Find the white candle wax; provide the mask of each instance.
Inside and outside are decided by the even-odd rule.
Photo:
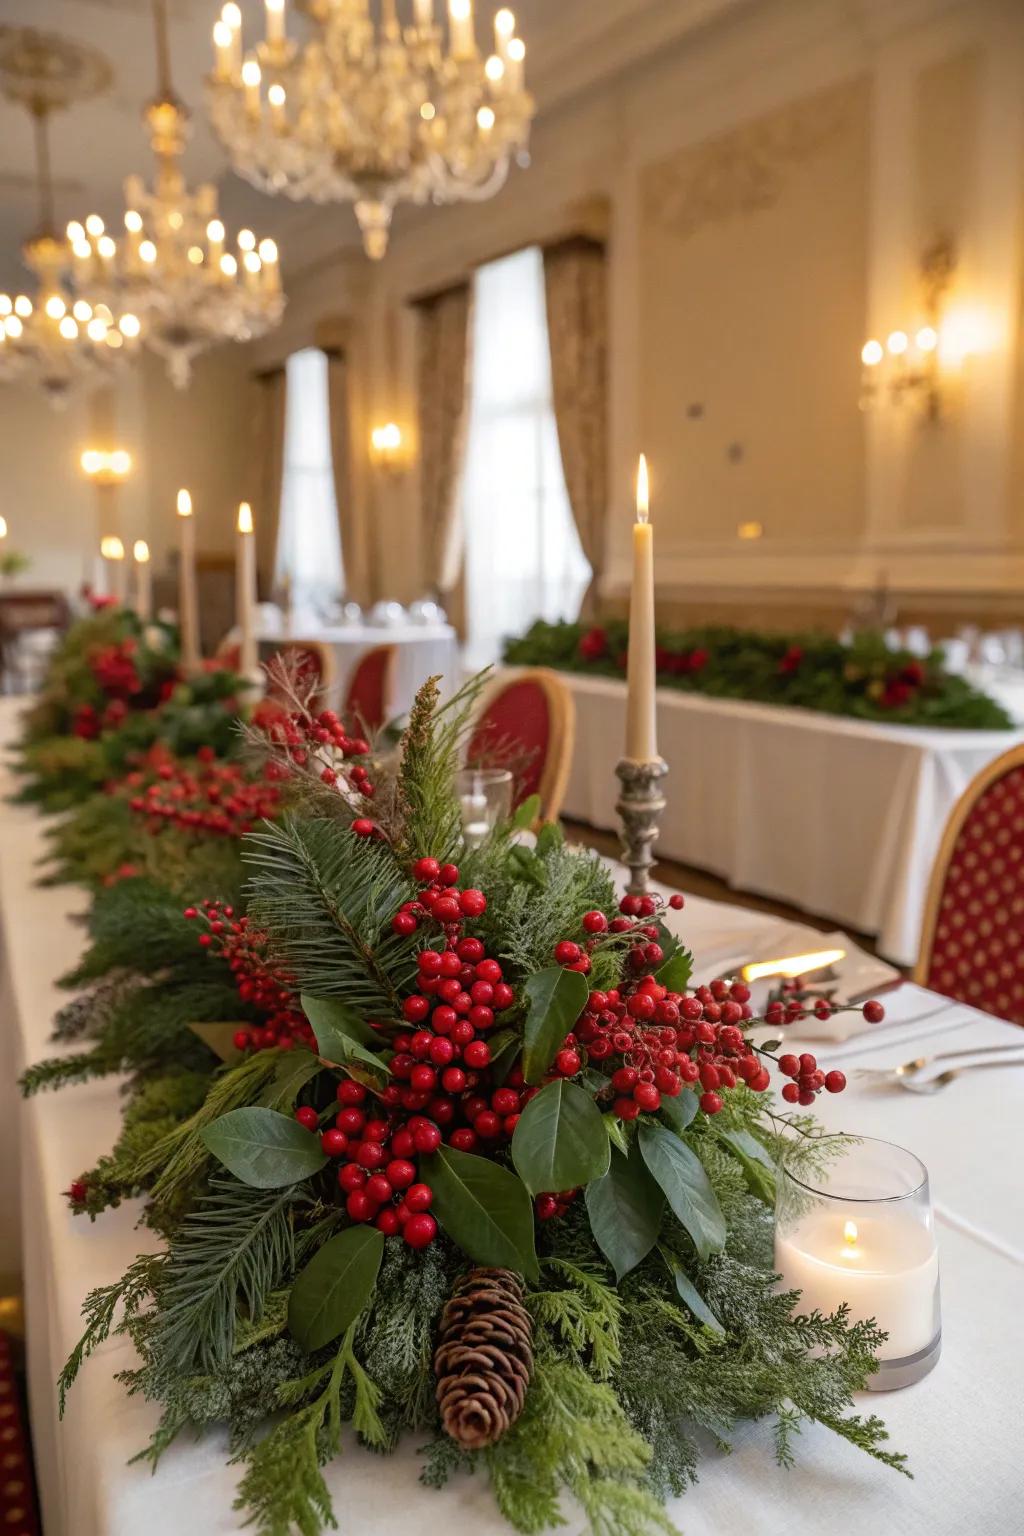
[[[236,575],[236,617],[240,630],[240,672],[247,678],[257,673],[258,665],[255,625],[256,603],[256,553],[251,510],[247,503],[241,503],[238,515]]]
[[[836,1209],[815,1209],[775,1236],[775,1266],[787,1289],[800,1289],[799,1311],[830,1313],[847,1301],[853,1321],[872,1319],[889,1335],[878,1356],[883,1361],[904,1359],[932,1345],[939,1331],[938,1284],[938,1259],[932,1232],[908,1212],[890,1209],[871,1214],[858,1212],[852,1220]]]
[[[195,557],[195,530],[191,499],[186,491],[178,493],[179,538],[179,614],[181,665],[186,674],[196,671],[200,663],[198,602]]]
[[[625,756],[629,759],[642,762],[654,761],[658,756],[656,725],[655,614],[653,560],[653,530],[648,520],[648,503],[646,461],[641,457],[638,478],[637,519],[633,526],[633,571],[630,601],[627,678],[628,689]]]
[[[151,571],[148,544],[140,540],[134,545],[135,569],[135,603],[137,615],[142,622],[147,622],[151,619],[152,607]]]
[[[118,558],[112,558],[107,561],[110,572],[112,594],[118,604],[124,605],[126,594],[126,578],[125,561],[123,555]]]
[[[418,28],[423,29],[431,27],[434,22],[434,0],[414,0],[414,16],[415,24]]]

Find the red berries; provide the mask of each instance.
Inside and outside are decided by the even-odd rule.
[[[458,899],[459,907],[464,915],[471,918],[478,917],[483,914],[487,906],[487,901],[483,892],[474,888],[467,888],[460,892]]]
[[[440,873],[440,865],[436,859],[429,857],[421,857],[414,863],[412,872],[415,879],[421,883],[425,884],[437,879]]]
[[[582,1058],[577,1050],[570,1048],[564,1048],[556,1053],[553,1064],[555,1070],[561,1077],[571,1077],[580,1071],[582,1064]]]
[[[829,1093],[838,1093],[845,1089],[847,1081],[844,1073],[839,1070],[831,1070],[825,1075],[824,1086]]]
[[[367,818],[357,818],[352,822],[351,827],[352,832],[357,836],[361,838],[365,838],[373,835],[375,829],[375,825],[373,821]]]
[[[578,961],[582,953],[578,944],[569,940],[563,940],[556,944],[554,951],[554,959],[560,965],[570,965]]]
[[[412,1213],[405,1223],[403,1230],[403,1236],[406,1243],[415,1250],[426,1248],[434,1239],[437,1231],[437,1222],[427,1211]]]
[[[862,1013],[866,1021],[872,1024],[877,1024],[883,1022],[885,1015],[885,1011],[883,1005],[876,1000],[869,1000],[863,1006]]]
[[[608,930],[608,920],[603,912],[595,909],[584,914],[582,921],[582,926],[585,932],[592,935],[602,934]]]

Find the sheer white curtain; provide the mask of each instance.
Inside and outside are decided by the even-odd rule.
[[[284,456],[280,516],[275,568],[276,581],[289,577],[294,604],[319,609],[329,607],[343,591],[343,573],[338,516],[332,465],[328,397],[328,358],[319,348],[307,348],[287,358]]]
[[[535,619],[575,618],[591,575],[572,517],[561,461],[553,409],[542,258],[539,248],[530,248],[478,269],[475,282],[469,430],[461,493],[465,546],[467,663],[477,668],[498,658],[503,637],[519,633]]]

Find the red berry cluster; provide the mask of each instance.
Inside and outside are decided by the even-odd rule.
[[[264,780],[254,779],[237,763],[216,760],[202,748],[202,766],[196,770],[181,762],[163,761],[157,767],[157,778],[142,793],[134,794],[128,802],[132,810],[146,817],[151,833],[168,823],[185,829],[239,838],[263,819],[273,819],[280,807],[280,790]]]
[[[137,646],[134,638],[128,637],[121,642],[94,649],[89,656],[89,665],[96,682],[108,697],[125,699],[139,693],[143,686],[135,661]]]
[[[486,911],[487,903],[484,893],[476,888],[457,889],[460,869],[452,863],[442,863],[432,857],[422,857],[413,865],[413,876],[423,886],[417,899],[406,902],[392,920],[392,928],[397,934],[408,936],[417,931],[422,922],[432,919],[442,926],[449,938],[454,938],[464,920],[480,917]],[[352,829],[358,835],[370,835],[363,827],[375,830],[374,823],[355,822]]]
[[[287,1050],[298,1044],[317,1050],[314,1034],[297,1001],[293,976],[283,967],[273,965],[267,957],[268,935],[252,926],[247,915],[236,916],[232,906],[206,899],[198,906],[190,906],[184,910],[184,918],[205,924],[198,941],[202,947],[215,950],[227,961],[241,1000],[264,1015],[260,1023],[237,1030],[232,1039],[238,1050],[261,1050],[275,1047]]]
[[[818,1092],[823,1088],[832,1094],[845,1090],[847,1079],[841,1071],[833,1070],[826,1073],[819,1068],[815,1055],[805,1052],[798,1057],[790,1052],[778,1058],[777,1064],[783,1075],[791,1079],[782,1089],[782,1098],[788,1103],[798,1103],[806,1107],[813,1103]]]
[[[853,1011],[857,1005],[836,1004],[827,997],[809,992],[801,978],[792,978],[783,982],[779,990],[783,995],[772,999],[765,1008],[764,1021],[767,1025],[778,1026],[799,1022],[811,1015],[821,1021],[828,1020],[837,1013]],[[884,1007],[875,1000],[869,1000],[863,1005],[862,1014],[869,1023],[880,1023],[885,1017]]]
[[[302,710],[288,711],[272,700],[265,700],[255,711],[252,722],[284,756],[288,764],[318,775],[324,783],[334,786],[342,779],[355,794],[371,799],[376,791],[365,765],[346,760],[365,757],[371,752],[368,742],[361,737],[350,735],[337,714],[329,709],[315,714]]]
[[[72,734],[82,740],[92,740],[97,738],[104,727],[99,713],[92,704],[83,704],[76,709],[72,715],[71,728]]]

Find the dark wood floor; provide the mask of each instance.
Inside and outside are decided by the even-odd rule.
[[[723,880],[703,870],[672,860],[658,860],[655,870],[655,877],[665,884],[693,895],[779,916],[793,921],[805,923],[824,932],[832,931],[841,926],[836,920],[808,912],[776,900],[734,889]],[[585,823],[565,820],[563,824],[569,839],[595,849],[603,855],[616,858],[621,856],[618,838],[615,834],[595,828]],[[874,938],[848,928],[850,934],[864,950],[877,954]]]

